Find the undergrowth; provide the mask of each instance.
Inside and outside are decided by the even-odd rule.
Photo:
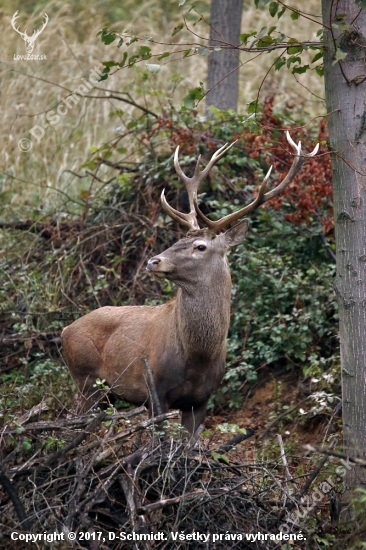
[[[61,365],[59,337],[62,328],[84,313],[103,305],[156,304],[171,297],[175,291],[167,281],[162,287],[150,279],[145,269],[147,259],[169,246],[184,234],[161,210],[159,199],[163,187],[172,206],[185,210],[187,200],[172,165],[172,151],[179,144],[181,164],[188,173],[200,152],[206,161],[217,148],[227,141],[238,140],[236,145],[218,164],[202,188],[199,198],[202,209],[209,216],[220,217],[250,201],[270,164],[275,168],[271,186],[284,177],[292,161],[282,127],[291,125],[291,113],[278,113],[272,96],[263,105],[261,119],[257,121],[231,113],[215,112],[215,118],[205,120],[183,108],[152,119],[147,113],[132,130],[137,142],[145,146],[147,153],[129,164],[119,160],[124,143],[131,139],[129,132],[112,143],[95,150],[78,175],[90,182],[89,189],[79,193],[80,209],[75,213],[73,202],[56,216],[34,220],[3,222],[0,296],[4,344],[2,352],[3,390],[13,387],[3,400],[7,410],[25,403],[29,406],[37,401],[37,392],[28,400],[25,388],[45,378],[45,366],[50,359]],[[228,341],[227,370],[224,381],[215,399],[216,406],[240,407],[243,390],[260,378],[264,369],[279,368],[296,372],[304,378],[317,380],[317,390],[330,398],[339,392],[338,351],[336,328],[337,311],[332,285],[334,270],[334,248],[330,183],[330,162],[324,148],[320,155],[309,161],[282,197],[254,213],[246,242],[229,255],[233,278],[232,317]],[[317,138],[326,143],[325,127],[322,122],[319,128],[313,127],[301,136],[305,147],[310,151]],[[51,391],[53,407],[62,397],[61,389]],[[59,366],[50,376],[66,382],[67,375],[64,371],[60,379]],[[63,384],[65,400],[69,399],[67,383]],[[91,186],[96,178],[100,182],[98,187]]]

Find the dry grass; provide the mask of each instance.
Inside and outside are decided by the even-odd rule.
[[[46,11],[50,18],[47,27],[37,40],[34,53],[46,54],[47,61],[14,60],[14,54],[23,55],[25,51],[24,43],[11,27],[10,20],[18,5],[5,1],[1,10],[3,29],[0,39],[2,65],[0,75],[2,90],[0,108],[3,113],[0,138],[4,146],[1,154],[0,201],[8,206],[5,215],[9,217],[26,217],[29,211],[39,207],[40,213],[54,208],[61,212],[67,196],[77,197],[91,183],[63,171],[79,172],[93,146],[97,147],[116,138],[116,127],[126,126],[132,119],[140,116],[142,111],[112,99],[83,99],[76,105],[55,125],[48,128],[39,143],[33,139],[33,149],[28,153],[20,152],[18,145],[19,139],[31,137],[28,131],[36,125],[44,126],[46,113],[56,107],[61,100],[82,83],[81,79],[99,62],[120,56],[115,43],[108,47],[104,46],[96,35],[103,26],[110,25],[117,30],[132,30],[140,36],[149,35],[162,42],[171,40],[171,31],[181,19],[177,4],[172,0],[153,0],[137,3],[132,0],[126,0],[114,9],[114,2],[102,3],[96,0],[83,9],[77,3],[63,4],[57,0],[41,4],[33,12],[20,4],[20,28],[39,28],[41,14]],[[151,75],[144,82],[140,70],[122,69],[111,78],[97,86],[104,94],[106,90],[130,91],[137,102],[158,111],[171,101],[178,106],[189,88],[205,81],[207,58],[203,56],[195,56],[165,64],[158,75]],[[301,75],[299,79],[305,87],[300,87],[287,70],[283,69],[278,73],[271,73],[262,87],[262,95],[276,91],[279,108],[283,102],[296,97],[296,104],[313,116],[325,111],[321,102],[306,90],[322,97],[323,82],[313,72]],[[245,9],[243,19],[243,31],[277,23],[279,29],[287,35],[302,39],[314,38],[318,26],[305,19],[292,21],[288,13],[279,21],[270,18],[267,11],[256,10],[251,6]],[[240,74],[240,112],[245,112],[246,104],[255,98],[259,87],[274,58],[273,54],[265,54],[251,63],[245,64]],[[307,7],[309,13],[320,13],[320,1],[309,0]],[[201,35],[208,35],[207,25],[201,23],[193,29]],[[207,17],[209,1],[198,3],[199,8]],[[173,38],[181,41],[193,39],[186,33],[182,33]],[[117,119],[109,116],[119,108],[125,112]],[[174,72],[183,76],[182,82],[177,84]],[[161,53],[169,48],[161,46],[155,51]],[[301,2],[297,0],[292,5],[301,7]],[[119,23],[115,16],[124,18]]]

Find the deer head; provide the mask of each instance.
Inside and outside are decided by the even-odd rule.
[[[39,35],[43,31],[47,24],[49,19],[47,14],[44,14],[44,22],[41,29],[37,30],[34,30],[32,36],[28,37],[26,29],[23,33],[15,26],[16,20],[19,18],[17,10],[11,21],[12,28],[22,37],[26,44],[26,53],[31,54],[34,48],[35,42]]]

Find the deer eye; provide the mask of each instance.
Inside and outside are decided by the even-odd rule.
[[[206,246],[204,245],[199,245],[196,247],[199,251],[203,251],[206,250]]]

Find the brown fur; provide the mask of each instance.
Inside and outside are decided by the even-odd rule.
[[[226,258],[226,248],[243,240],[247,229],[247,222],[241,224],[217,237],[207,230],[190,231],[188,236],[148,262],[148,270],[160,277],[165,277],[176,283],[179,287],[176,297],[163,305],[151,307],[146,306],[103,307],[85,315],[63,330],[62,342],[65,359],[75,382],[85,400],[84,408],[88,408],[101,398],[101,393],[93,387],[97,378],[105,379],[112,391],[126,400],[137,405],[146,404],[151,407],[146,372],[142,358],[147,357],[152,373],[160,404],[163,412],[171,408],[179,408],[182,412],[182,424],[192,434],[205,419],[208,398],[220,384],[224,373],[226,349],[226,339],[229,326],[231,283],[230,273]],[[197,249],[197,242],[206,247],[203,252]]]

